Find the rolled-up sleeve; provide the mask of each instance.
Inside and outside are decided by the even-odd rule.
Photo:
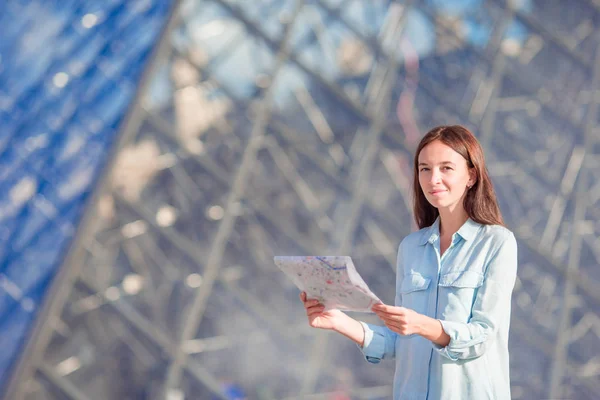
[[[434,348],[444,357],[454,361],[472,359],[482,356],[493,342],[497,335],[499,329],[509,325],[512,292],[515,284],[517,268],[517,243],[513,234],[509,233],[490,260],[486,269],[484,280],[478,291],[472,310],[471,317],[468,323],[444,320],[440,320],[444,331],[450,336],[450,341],[446,348],[433,343]]]
[[[368,324],[361,321],[359,321],[362,325],[365,332],[365,336],[363,346],[358,346],[364,355],[367,361],[375,364],[384,359],[390,359],[395,357],[395,342],[397,334],[386,327]]]

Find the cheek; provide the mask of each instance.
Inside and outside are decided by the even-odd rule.
[[[448,185],[455,191],[461,191],[466,190],[466,186],[468,181],[467,179],[459,178],[458,177],[448,182]]]

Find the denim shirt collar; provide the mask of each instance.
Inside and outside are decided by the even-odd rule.
[[[464,240],[468,241],[474,238],[482,225],[474,221],[470,217],[467,220],[456,233]],[[439,229],[440,217],[438,216],[432,225],[424,230],[420,242],[422,246],[428,243],[433,244],[439,238],[440,234]]]

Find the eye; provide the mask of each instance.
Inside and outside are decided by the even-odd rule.
[[[454,169],[448,166],[445,166],[441,168],[444,170],[452,170]]]
[[[427,167],[422,167],[420,170],[420,172],[428,171],[430,169]]]

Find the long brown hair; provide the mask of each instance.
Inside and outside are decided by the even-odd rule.
[[[474,168],[476,173],[476,180],[473,186],[467,191],[463,204],[466,213],[475,222],[487,225],[505,225],[499,208],[493,186],[486,167],[482,148],[475,136],[465,127],[458,125],[451,126],[439,126],[432,129],[424,136],[418,145],[414,159],[413,199],[414,203],[413,209],[415,220],[419,229],[432,225],[439,214],[438,209],[431,205],[426,198],[419,183],[418,157],[425,146],[434,141],[438,140],[451,148],[465,158],[468,168]]]

